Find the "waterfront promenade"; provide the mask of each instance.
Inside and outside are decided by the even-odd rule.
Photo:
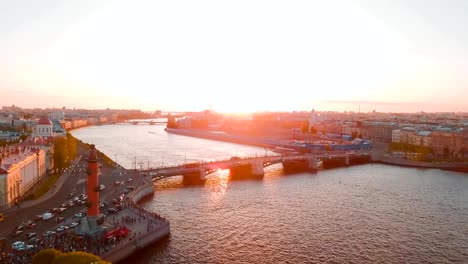
[[[103,259],[115,263],[124,259],[135,253],[140,249],[144,248],[153,243],[169,235],[170,233],[170,222],[156,213],[147,211],[137,203],[143,198],[154,195],[154,188],[152,182],[142,177],[143,184],[139,186],[136,190],[129,194],[126,201],[126,208],[114,216],[110,216],[106,219],[106,223],[110,225],[114,228],[126,227],[131,231],[130,235],[119,241],[119,243],[100,254]]]

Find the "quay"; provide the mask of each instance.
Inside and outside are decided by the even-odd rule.
[[[125,259],[140,250],[170,235],[170,224],[168,220],[152,212],[147,211],[138,204],[141,199],[154,195],[154,191],[153,182],[145,179],[145,183],[137,188],[129,197],[130,203],[128,207],[119,213],[119,220],[123,222],[127,219],[141,219],[132,223],[127,223],[126,225],[132,232],[129,237],[128,237],[117,246],[106,252],[101,254],[101,258],[112,263],[116,263]]]
[[[144,248],[170,235],[170,224],[168,220],[156,213],[147,211],[138,204],[143,199],[154,195],[154,189],[153,182],[136,172],[124,171],[131,175],[126,181],[134,182],[139,186],[131,191],[123,199],[122,193],[118,193],[118,189],[113,190],[119,196],[113,199],[113,204],[115,200],[122,206],[120,211],[102,218],[99,213],[100,195],[101,191],[96,189],[94,186],[100,186],[98,171],[98,152],[92,144],[89,155],[87,160],[88,164],[87,174],[88,190],[88,215],[81,219],[81,225],[75,229],[75,232],[93,237],[96,241],[104,241],[105,247],[99,245],[97,252],[103,260],[115,263],[121,261],[135,253],[140,249]],[[128,231],[127,235],[123,236],[108,235],[115,230],[123,229]],[[99,225],[99,217],[103,220]],[[95,217],[92,212],[98,212]],[[112,174],[106,177],[112,177]]]

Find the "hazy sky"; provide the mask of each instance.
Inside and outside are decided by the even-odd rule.
[[[359,104],[362,111],[468,111],[468,0],[416,0],[268,1],[245,0],[227,1],[216,0],[210,1],[127,1],[0,0],[0,105],[18,105],[23,107],[138,108],[145,110],[201,110],[209,108],[220,111],[297,110],[358,110]]]

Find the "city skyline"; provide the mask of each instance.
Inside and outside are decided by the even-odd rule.
[[[121,109],[200,111],[209,108],[221,112],[288,111],[310,111],[311,107],[322,111],[401,112],[468,112],[468,78],[464,72],[468,67],[468,19],[462,12],[468,8],[468,3],[461,1],[442,3],[438,1],[363,1],[345,1],[323,2],[240,1],[233,3],[210,1],[164,3],[149,1],[137,1],[130,5],[125,1],[83,1],[75,2],[47,1],[5,2],[0,4],[0,54],[1,90],[0,105],[16,105],[27,108],[54,108]]]

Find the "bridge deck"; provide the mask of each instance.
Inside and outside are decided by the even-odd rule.
[[[366,153],[353,154],[347,153],[343,153],[324,153],[304,155],[306,154],[295,155],[279,156],[278,155],[257,157],[251,157],[239,158],[202,163],[195,163],[185,164],[169,167],[162,167],[146,170],[140,170],[140,173],[146,174],[152,177],[154,181],[169,177],[200,172],[202,170],[213,172],[219,169],[228,169],[234,166],[239,166],[253,163],[251,162],[259,161],[263,162],[264,166],[269,166],[275,164],[280,163],[284,160],[294,160],[315,159],[319,160],[328,159],[336,159],[348,157],[363,157],[369,155]]]

